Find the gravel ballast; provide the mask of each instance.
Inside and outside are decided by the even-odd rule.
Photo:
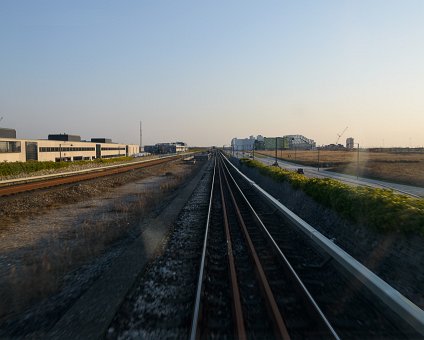
[[[132,338],[153,339],[180,339],[188,337],[190,329],[200,258],[206,223],[207,211],[209,200],[212,166],[211,163],[207,172],[183,209],[174,225],[164,252],[150,266],[136,286],[134,292],[125,301],[110,327],[107,335],[107,339],[128,339]]]

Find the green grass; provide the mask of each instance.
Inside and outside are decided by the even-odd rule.
[[[91,161],[60,162],[54,162],[50,161],[44,162],[31,161],[25,162],[6,162],[0,163],[0,176],[9,176],[18,175],[24,173],[32,173],[43,170],[57,169],[66,168],[72,165],[82,165],[86,164],[91,163],[107,164],[112,163],[129,161],[133,159],[132,157],[117,157],[119,158],[98,159]]]
[[[290,183],[295,189],[299,189],[303,191],[318,202],[336,211],[346,218],[354,222],[366,225],[379,231],[386,232],[390,231],[401,232],[417,232],[424,235],[424,199],[415,199],[407,196],[394,193],[392,190],[384,189],[378,189],[358,186],[354,187],[343,183],[339,181],[327,178],[308,178],[302,175],[283,169],[277,167],[267,166],[260,162],[249,159],[242,159],[241,163],[249,167],[253,167],[259,169],[260,173],[270,177],[277,181]]]

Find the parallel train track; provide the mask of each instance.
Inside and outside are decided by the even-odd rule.
[[[283,215],[264,201],[247,181],[243,180],[231,167],[225,164],[224,157],[218,156],[216,162],[202,256],[190,335],[191,340],[202,338],[274,338],[279,339],[302,338],[355,338],[359,337],[396,338],[420,337],[420,332],[385,305],[354,275],[350,274],[332,258],[301,232]]]
[[[179,156],[161,158],[133,164],[121,166],[102,168],[88,172],[69,174],[59,174],[52,178],[41,178],[34,180],[30,178],[24,183],[19,183],[19,182],[6,185],[0,186],[0,197],[40,189],[45,189],[56,186],[67,184],[75,183],[96,178],[118,174],[137,169],[149,167],[171,161],[179,158]]]

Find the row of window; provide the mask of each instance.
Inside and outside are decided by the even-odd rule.
[[[81,151],[95,151],[95,148],[93,147],[40,147],[39,150],[41,152],[62,152]]]
[[[7,141],[0,141],[0,153],[20,153],[21,151],[21,142]]]
[[[63,157],[61,158],[57,157],[55,158],[55,162],[71,162],[73,158],[73,161],[89,160],[93,159],[90,157],[76,156],[72,158],[70,157]]]
[[[124,147],[102,147],[101,150],[104,151],[110,151],[117,150],[115,151],[120,150],[124,151],[127,149]]]

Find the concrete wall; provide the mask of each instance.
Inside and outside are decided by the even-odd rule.
[[[17,162],[15,161],[24,162],[25,160],[25,144],[24,142],[23,144],[21,140],[12,139],[0,138],[0,162]],[[19,145],[20,143],[20,151],[18,152],[8,152],[6,151],[10,151],[10,143],[19,143],[14,145]]]

